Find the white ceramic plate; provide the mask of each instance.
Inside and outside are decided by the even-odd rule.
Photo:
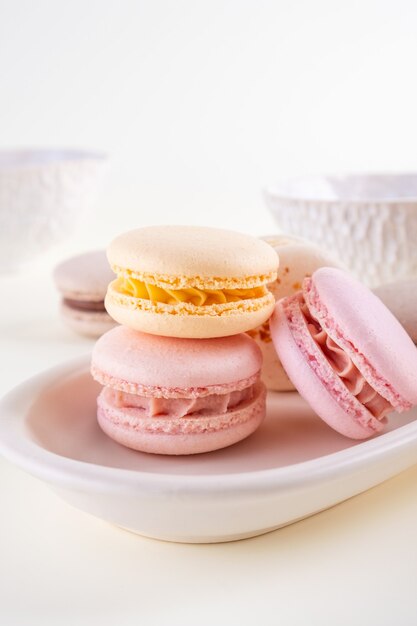
[[[11,461],[46,482],[68,502],[94,515],[137,533],[161,539],[185,542],[213,542],[239,539],[264,533],[318,512],[365,490],[391,477],[417,461],[417,408],[402,417],[392,416],[390,431],[369,441],[358,443],[338,435],[317,418],[297,393],[274,393],[268,397],[268,416],[258,431],[246,440],[220,451],[187,457],[168,457],[135,452],[112,442],[98,427],[95,417],[95,402],[99,387],[88,373],[88,357],[45,372],[18,386],[0,402],[0,452]]]

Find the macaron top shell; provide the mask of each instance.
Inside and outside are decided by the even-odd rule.
[[[142,387],[171,389],[176,396],[184,391],[188,394],[194,389],[194,395],[203,395],[209,392],[219,392],[215,387],[228,385],[255,377],[259,374],[262,362],[261,351],[254,341],[244,334],[228,337],[204,339],[183,339],[151,335],[120,326],[103,335],[95,345],[92,356],[92,371],[95,378],[106,385],[110,380],[114,388],[127,389],[129,384]]]
[[[115,277],[110,267],[104,250],[95,250],[69,258],[58,265],[53,272],[53,277],[57,288],[66,298],[78,300],[103,301],[109,284]]]
[[[147,282],[177,289],[188,286],[199,288],[229,288],[250,287],[265,284],[275,278],[278,265],[278,257],[274,250],[264,242],[251,236],[226,230],[205,227],[187,226],[151,226],[127,232],[115,238],[108,248],[108,260],[115,272],[126,271],[134,277]]]
[[[372,378],[376,389],[388,400],[391,393],[398,394],[409,403],[417,404],[417,350],[412,341],[398,321],[379,299],[361,283],[350,275],[340,270],[332,268],[321,268],[314,273],[312,278],[307,280],[303,291],[310,310],[331,338],[346,351],[366,379]]]

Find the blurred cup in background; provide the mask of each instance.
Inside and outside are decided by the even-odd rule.
[[[335,254],[359,278],[371,287],[401,279],[417,277],[417,173],[394,173],[390,174],[349,174],[337,176],[313,176],[286,181],[265,189],[264,198],[278,225],[283,232],[303,237],[319,245],[326,250]]]
[[[107,156],[103,154],[71,149],[0,150],[0,273],[14,272],[30,262],[42,253],[73,235],[86,216],[94,207],[97,194],[103,175]]]

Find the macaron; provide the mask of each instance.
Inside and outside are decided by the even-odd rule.
[[[91,371],[94,379],[104,386],[97,400],[97,414],[99,425],[106,434],[119,443],[133,449],[150,453],[172,455],[185,455],[212,451],[234,444],[254,432],[265,416],[266,389],[260,379],[262,356],[256,343],[245,334],[222,338],[192,339],[165,337],[147,334],[120,326],[103,335],[93,349]]]
[[[354,439],[364,439],[382,431],[388,413],[406,411],[417,403],[417,349],[402,326],[376,295],[346,272],[333,268],[321,268],[304,280],[301,291],[278,302],[270,323],[272,338],[279,357],[295,387],[320,417],[339,433]]]
[[[321,267],[338,267],[342,269],[343,265],[332,254],[303,238],[282,234],[261,237],[277,252],[280,262],[276,280],[268,285],[268,289],[272,292],[276,301],[282,298],[293,294],[300,290],[304,278],[312,275],[314,271]],[[289,391],[295,389],[280,362],[273,345],[268,320],[262,324],[248,333],[258,343],[263,355],[262,378],[268,389],[278,391]]]
[[[278,256],[271,246],[254,237],[230,231],[205,227],[183,226],[154,226],[131,231],[117,237],[110,245],[107,252],[109,262],[117,277],[109,286],[105,301],[106,309],[116,321],[133,329],[152,334],[182,338],[208,338],[229,336],[249,330],[264,322],[271,315],[275,302],[266,285],[277,278]]]
[[[380,298],[402,325],[410,336],[414,343],[417,343],[417,279],[410,279],[386,284],[373,289],[374,293]]]
[[[92,251],[69,258],[58,265],[53,272],[53,276],[55,284],[62,297],[61,306],[61,315],[64,321],[71,329],[80,334],[93,337],[98,337],[115,326],[115,322],[107,313],[104,304],[104,300],[107,290],[108,284],[114,279],[114,275],[108,263],[104,249]]]

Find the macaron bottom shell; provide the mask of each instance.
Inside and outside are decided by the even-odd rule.
[[[71,307],[62,302],[60,310],[62,320],[70,329],[79,334],[88,337],[97,338],[113,328],[117,326],[117,322],[112,319],[106,311],[85,311]]]
[[[106,309],[114,320],[127,327],[154,335],[182,338],[205,338],[226,337],[245,332],[265,322],[270,316],[274,308],[275,302],[273,296],[269,293],[261,299],[261,303],[255,303],[250,300],[239,303],[220,314],[212,307],[207,307],[207,311],[203,311],[204,307],[196,307],[195,315],[184,307],[178,307],[167,305],[152,305],[145,301],[127,297],[123,298],[123,303],[115,300],[110,289],[105,300]],[[142,302],[151,309],[146,310],[139,308]]]
[[[117,442],[132,449],[153,454],[178,455],[185,455],[209,452],[229,446],[246,438],[258,428],[266,415],[266,388],[260,381],[256,386],[254,395],[251,399],[220,415],[199,416],[195,415],[180,418],[158,417],[144,417],[140,410],[121,408],[111,405],[102,392],[97,401],[97,416],[99,425],[108,436]]]

